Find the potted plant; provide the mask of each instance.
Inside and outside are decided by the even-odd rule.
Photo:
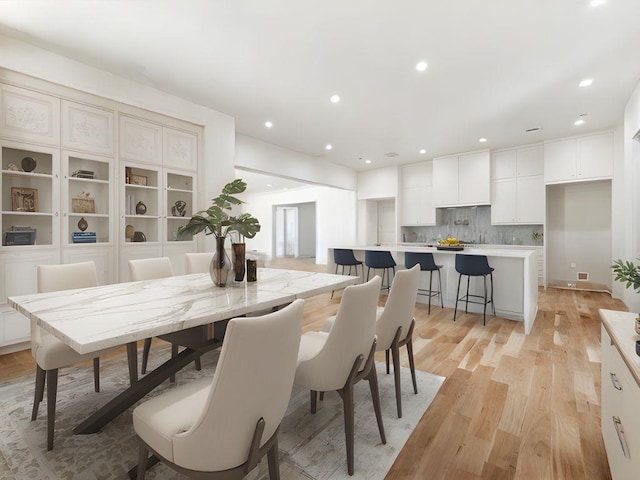
[[[220,195],[212,200],[212,205],[206,210],[200,211],[194,214],[185,226],[179,227],[178,234],[190,234],[195,235],[203,231],[208,235],[214,234],[216,241],[216,248],[210,269],[211,276],[215,286],[225,287],[231,263],[226,253],[224,246],[226,238],[232,232],[237,232],[240,237],[253,238],[260,230],[260,225],[257,219],[247,212],[236,216],[230,214],[233,207],[245,203],[233,195],[243,193],[248,185],[241,179],[236,179],[224,186]]]
[[[640,293],[640,265],[636,266],[633,262],[629,261],[625,262],[619,259],[611,266],[616,275],[615,280],[626,283],[626,288],[633,287],[633,289]],[[640,336],[640,314],[637,315],[635,323],[635,330]]]

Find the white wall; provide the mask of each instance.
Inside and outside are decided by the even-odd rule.
[[[324,185],[351,190],[356,190],[356,173],[353,169],[326,161],[322,159],[283,148],[248,136],[236,134],[236,149],[235,166],[250,170],[303,181],[319,185]]]
[[[303,204],[297,204],[298,210],[298,243],[298,255],[301,257],[316,257],[316,207],[315,203],[305,203]]]
[[[614,259],[618,258],[635,261],[640,255],[640,147],[634,137],[640,130],[640,82],[632,94],[625,108],[624,127],[624,156],[622,170],[619,175],[614,170],[617,203],[613,205],[615,214],[620,219],[616,224],[618,228],[614,233],[617,240],[615,244]],[[636,312],[640,311],[640,294],[629,289],[624,290],[617,281],[613,296],[621,297],[630,310]]]
[[[398,170],[398,166],[394,166],[357,172],[357,182],[358,200],[392,198],[397,198],[398,194],[399,181]]]
[[[317,186],[272,193],[262,193],[244,196],[243,210],[249,212],[257,218],[261,225],[261,230],[254,239],[247,239],[247,250],[256,250],[264,252],[271,258],[274,252],[274,230],[273,213],[275,205],[289,205],[303,203],[315,202],[316,208],[316,264],[327,264],[327,251],[329,247],[355,245],[356,239],[356,192],[334,188]]]
[[[211,198],[215,197],[226,183],[234,179],[235,123],[233,117],[120,77],[0,34],[0,67],[127,104],[146,109],[204,126],[203,155],[201,162],[203,169],[199,186],[199,200],[202,207],[208,206]],[[207,238],[206,249],[212,251],[214,247],[213,239]],[[11,81],[10,72],[2,78]],[[204,243],[204,234],[199,241]]]
[[[611,288],[611,181],[600,181],[547,186],[547,232],[545,240],[547,244],[547,276],[550,281],[563,280],[577,281],[577,272],[588,272],[590,281],[604,284]],[[570,266],[575,262],[575,267]]]

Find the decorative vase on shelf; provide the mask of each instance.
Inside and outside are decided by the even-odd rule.
[[[227,282],[229,272],[231,264],[231,261],[228,256],[224,247],[226,237],[222,236],[220,237],[216,237],[216,248],[210,266],[210,272],[211,278],[214,284],[219,287],[225,287]]]
[[[233,257],[233,265],[235,277],[234,280],[237,282],[241,282],[244,280],[245,272],[245,261],[246,243],[232,243]]]

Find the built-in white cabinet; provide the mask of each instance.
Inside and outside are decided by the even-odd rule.
[[[436,211],[433,199],[433,174],[432,161],[409,165],[403,166],[401,170],[402,185],[401,208],[401,225],[406,226],[436,225]]]
[[[601,407],[601,428],[611,474],[612,480],[629,480],[636,479],[640,470],[640,417],[637,412],[640,401],[640,386],[629,365],[633,365],[637,376],[640,363],[634,349],[636,336],[633,331],[635,313],[600,310],[603,325],[601,329],[602,352],[601,377],[602,396]],[[625,359],[620,351],[624,352]]]
[[[613,132],[607,132],[598,134],[546,142],[544,146],[544,169],[545,183],[560,183],[606,179],[612,178],[613,172]]]
[[[544,150],[542,145],[536,145],[494,152],[492,155],[491,224],[543,224],[545,217],[545,192],[543,171],[544,159]]]
[[[184,273],[184,253],[196,251],[196,243],[192,236],[180,236],[177,232],[197,209],[197,175],[199,167],[200,128],[191,124],[52,85],[55,96],[44,94],[41,81],[37,91],[0,83],[0,217],[2,240],[0,250],[0,350],[5,351],[29,339],[30,326],[26,319],[6,305],[6,297],[33,293],[36,289],[36,266],[42,264],[71,263],[92,260],[96,265],[99,284],[128,280],[128,259],[167,256],[172,259],[175,274]]]
[[[490,204],[491,179],[490,174],[490,157],[489,150],[458,155],[437,158],[433,160],[433,176],[434,202],[436,207],[445,207]]]

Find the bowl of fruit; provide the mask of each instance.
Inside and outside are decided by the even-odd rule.
[[[438,245],[435,247],[439,250],[459,251],[464,250],[464,246],[456,237],[447,236],[447,238],[443,240],[439,240]]]

